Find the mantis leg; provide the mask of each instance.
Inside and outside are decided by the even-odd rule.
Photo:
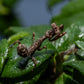
[[[53,39],[49,39],[49,41],[54,41],[58,39],[64,35],[65,35],[66,32],[64,32],[58,36],[56,34],[55,37]]]
[[[38,51],[40,51],[44,49],[45,49],[46,53],[47,52],[47,48],[48,47],[44,46],[43,47],[38,49]]]
[[[32,60],[34,63],[35,64],[33,70],[34,70],[37,64],[37,60],[33,57],[32,56]]]
[[[12,48],[16,43],[21,44],[21,42],[17,40],[18,41],[16,41],[8,48]],[[10,51],[10,50],[9,49],[9,51]]]
[[[35,41],[35,33],[33,31],[32,38],[34,44]]]

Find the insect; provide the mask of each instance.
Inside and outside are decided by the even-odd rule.
[[[45,49],[47,52],[47,47],[45,46],[41,48],[40,48],[43,41],[47,39],[50,41],[54,41],[58,39],[64,35],[65,35],[66,32],[61,33],[62,29],[63,31],[64,26],[62,25],[59,26],[59,27],[54,23],[51,24],[52,29],[47,31],[46,31],[45,35],[40,38],[36,41],[35,40],[35,35],[34,31],[32,36],[33,42],[33,43],[28,49],[23,43],[22,45],[20,41],[16,41],[12,44],[15,45],[17,43],[18,43],[17,50],[17,54],[23,57],[26,57],[30,55],[32,60],[33,60],[33,61],[36,67],[37,62],[35,58],[33,57],[33,53],[34,54],[36,50],[41,51],[43,49]]]

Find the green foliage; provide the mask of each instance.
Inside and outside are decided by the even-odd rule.
[[[51,10],[54,6],[55,5],[58,3],[59,3],[65,0],[47,0],[47,5],[49,10]],[[71,1],[76,1],[74,0],[68,0]]]
[[[84,60],[84,50],[79,49],[77,53],[76,54],[76,58],[79,60]]]
[[[47,1],[48,9],[50,9],[56,4],[61,1],[63,0],[49,0]]]
[[[84,24],[84,18],[83,20],[84,14],[84,12],[80,12],[76,14],[75,14],[72,16],[67,16],[69,17],[64,16],[62,17],[58,16],[57,18],[57,16],[52,18],[51,22],[56,22],[57,25],[61,25],[59,24],[62,23],[66,26],[64,27],[69,27],[70,25],[74,23],[79,22]]]
[[[3,4],[10,8],[13,7],[16,2],[17,1],[19,0],[3,0]]]
[[[5,29],[6,29],[10,26],[16,26],[14,25],[19,26],[19,23],[17,19],[13,13],[12,10],[12,8],[17,0],[0,0],[0,33],[3,33],[4,34]]]
[[[77,1],[73,1],[68,4],[65,6],[64,7],[62,10],[62,14],[60,15],[67,16],[65,17],[70,16],[71,16],[79,12],[82,12],[84,7],[82,2],[84,2],[83,0],[79,1],[81,0],[75,0]],[[68,9],[68,10],[67,11],[67,9]]]
[[[5,29],[6,29],[10,26],[16,26],[14,25],[19,26],[19,23],[16,17],[15,17],[11,12],[7,15],[0,16],[0,33],[3,33],[4,34]]]
[[[52,18],[51,21],[52,22],[56,22],[57,25],[61,25],[59,24],[62,23],[65,25],[66,29],[65,30],[68,34],[67,38],[64,38],[66,35],[62,38],[64,39],[59,40],[58,46],[57,49],[58,53],[60,51],[65,51],[67,49],[71,49],[69,48],[74,46],[71,46],[72,44],[77,46],[79,48],[76,54],[70,55],[66,62],[63,63],[63,67],[64,65],[63,69],[65,70],[62,70],[73,78],[67,78],[67,80],[65,80],[64,84],[83,84],[84,74],[83,66],[84,64],[84,45],[83,47],[84,43],[84,34],[83,30],[84,18],[83,20],[84,14],[84,10],[83,10],[84,8],[83,3],[84,1],[83,0],[79,1],[81,0],[77,0],[73,1],[68,4],[64,7],[63,8],[61,14],[57,16]],[[75,27],[74,24],[75,23],[76,23],[78,24],[75,24]],[[71,81],[69,80],[73,80],[73,82]],[[68,27],[70,28],[67,29],[67,27]],[[71,27],[68,26],[72,25],[71,26]],[[66,39],[66,41],[63,40]],[[80,22],[78,23],[76,22]],[[79,24],[80,23],[80,26]]]
[[[9,13],[9,9],[4,6],[0,3],[0,15],[7,15]]]
[[[84,51],[83,49],[84,47],[84,41],[83,43],[84,39],[83,37],[84,32],[83,29],[83,25],[76,23],[78,24],[72,24],[71,27],[65,29],[64,31],[65,31],[68,33],[60,39],[55,42],[57,43],[53,45],[56,47],[56,51],[59,53],[63,51],[67,51],[66,50],[71,48],[75,46],[75,45],[79,48],[80,48],[76,54],[74,53],[71,54],[73,55],[68,55],[67,59],[63,64],[64,68],[63,66],[63,71],[69,75],[71,75],[72,78],[67,78],[67,80],[63,83],[66,84],[82,84],[83,83],[84,75],[83,76],[84,71],[82,67],[83,67],[84,63],[83,64],[84,58],[84,53],[83,55]],[[58,82],[61,82],[61,79],[59,79],[60,81]],[[65,55],[64,60],[66,57]],[[60,62],[59,59],[58,62]],[[77,74],[78,72],[78,76]]]
[[[67,67],[70,67],[74,69],[73,74],[73,79],[79,82],[79,84],[82,84],[83,83],[84,75],[84,67],[83,69],[84,65],[84,61],[67,61],[69,62],[65,62],[63,65]]]
[[[57,40],[56,42],[53,42],[53,44],[54,45],[57,51],[58,52],[64,51],[68,49],[69,49],[75,45],[75,41],[77,41],[77,40],[83,40],[83,36],[80,35],[83,35],[84,34],[84,32],[83,32],[83,25],[79,23],[73,24],[69,28],[65,28],[65,30],[64,30],[66,33],[63,37]],[[81,37],[80,36],[81,36]],[[73,38],[73,39],[72,39]]]
[[[63,79],[63,74],[56,80],[55,84],[64,84]]]
[[[76,84],[83,84],[84,74],[84,69],[83,71],[84,67],[83,69],[84,65],[84,49],[83,51],[84,45],[83,47],[84,43],[83,41],[79,41],[79,40],[75,42],[77,47],[79,48],[75,55],[75,58],[77,59],[73,60],[75,59],[69,60],[63,63],[64,69],[64,70],[67,74],[71,75],[73,80],[74,80],[79,83]],[[73,82],[72,84],[74,84]],[[72,74],[70,74],[70,73],[71,73]]]
[[[84,65],[84,61],[68,61],[62,64],[65,66],[71,66],[71,68],[73,68],[77,70],[83,75],[84,75],[84,67],[83,69]]]
[[[76,41],[76,46],[79,48],[77,53],[76,54],[76,58],[79,60],[84,60],[84,42],[82,41],[78,41],[80,40]]]
[[[83,23],[84,21],[83,19],[84,15],[84,9],[83,11],[84,8],[83,3],[84,1],[83,0],[79,1],[81,0],[76,0],[74,1],[73,1],[69,3],[65,6],[63,8],[60,14],[61,15],[56,16],[51,19],[51,22],[56,22],[58,24],[62,23],[66,26],[65,27],[69,26],[73,23],[77,22],[78,21]]]
[[[63,76],[64,84],[78,84],[80,83],[75,80],[70,76],[64,73],[63,72]]]
[[[72,77],[64,73],[63,72],[57,80],[56,80],[55,84],[79,84],[77,81],[72,79]]]
[[[72,24],[70,27],[65,29],[64,31],[67,32],[66,35],[61,38],[55,42],[50,42],[47,40],[43,42],[42,46],[46,45],[48,50],[47,49],[47,53],[45,53],[45,50],[39,51],[41,52],[37,51],[35,52],[34,56],[38,62],[38,63],[34,71],[31,70],[34,68],[34,64],[32,60],[31,61],[30,56],[26,58],[23,58],[17,55],[17,44],[12,47],[14,48],[10,49],[10,50],[6,58],[8,60],[4,59],[4,63],[0,64],[1,66],[1,76],[0,81],[3,83],[15,82],[16,84],[20,84],[21,81],[24,84],[37,84],[35,83],[43,84],[41,83],[47,84],[51,84],[48,80],[44,80],[40,79],[39,81],[39,79],[43,73],[43,72],[47,70],[49,64],[52,63],[56,63],[56,67],[60,69],[56,69],[57,71],[57,73],[61,71],[67,73],[65,74],[60,74],[60,75],[56,80],[54,83],[55,84],[73,84],[81,84],[82,78],[80,82],[78,79],[79,78],[76,78],[74,70],[76,69],[79,74],[78,75],[82,77],[84,76],[84,71],[82,67],[83,67],[83,58],[82,53],[84,53],[83,50],[84,45],[83,47],[84,41],[83,43],[84,37],[83,39],[84,34],[83,29],[83,25],[79,23],[75,23],[77,24]],[[1,41],[1,45],[3,44],[5,46],[14,42],[15,40],[23,38],[21,42],[21,43],[26,45],[27,47],[31,46],[33,42],[31,37],[33,32],[37,33],[36,34],[35,38],[36,40],[46,32],[44,31],[50,30],[49,26],[44,25],[42,26],[31,26],[29,29],[25,28],[26,29],[20,28],[12,28],[11,26],[11,31],[15,33],[14,35],[9,38],[10,39],[11,39],[10,41],[6,42],[8,44],[5,44],[5,42],[6,40]],[[59,61],[56,60],[54,58],[60,56],[57,54],[63,51],[67,51],[66,50],[71,48],[72,47],[76,45],[83,51],[79,53],[79,50],[76,55],[76,56],[72,53],[74,55],[67,55],[69,56],[65,59],[68,60],[63,63],[64,62],[62,62],[58,59]],[[51,57],[55,60],[53,60],[51,62]],[[53,58],[53,57],[55,54],[56,56]],[[64,66],[63,71],[62,68],[63,66]],[[1,50],[2,54],[4,53]],[[4,57],[4,55],[1,56]],[[64,64],[62,66],[62,63]],[[70,68],[68,67],[69,65],[70,67]],[[26,81],[29,80],[31,81]],[[3,49],[5,49],[4,47]],[[2,60],[1,58],[0,60]],[[73,73],[73,77],[72,75]],[[33,29],[30,29],[31,28]],[[20,36],[21,35],[23,36]],[[27,35],[29,36],[26,36]],[[52,62],[53,61],[55,62]],[[69,76],[70,75],[72,76]]]
[[[84,50],[84,42],[82,41],[76,41],[76,43],[77,47],[78,47],[82,50]]]

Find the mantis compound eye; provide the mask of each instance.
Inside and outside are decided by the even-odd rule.
[[[22,56],[23,57],[27,57],[28,55],[28,51],[27,47],[23,44],[19,44],[17,47],[17,51],[18,55]]]

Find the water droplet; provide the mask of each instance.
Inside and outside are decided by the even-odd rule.
[[[8,48],[5,53],[4,58],[6,58],[8,53]]]

